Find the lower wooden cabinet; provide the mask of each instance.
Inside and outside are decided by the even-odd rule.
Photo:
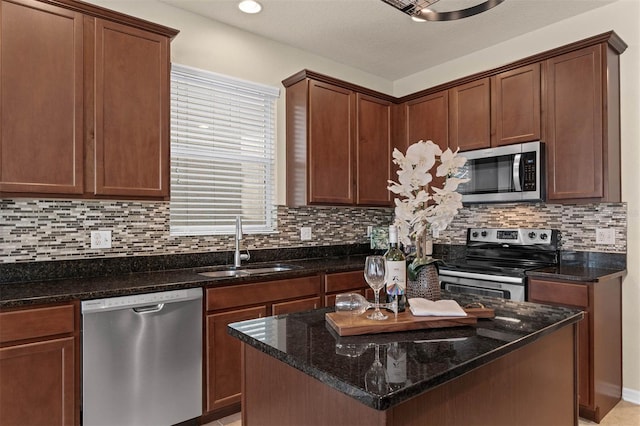
[[[79,379],[76,353],[78,349],[76,326],[76,308],[72,305],[65,305],[0,312],[0,425],[79,425]]]
[[[267,314],[267,305],[235,310],[217,314],[207,315],[206,322],[206,345],[207,349],[206,364],[207,375],[206,380],[207,384],[206,393],[206,411],[213,411],[234,404],[240,404],[241,388],[240,376],[241,372],[240,350],[241,344],[239,340],[228,335],[227,326],[231,323],[263,317]]]
[[[584,309],[584,318],[578,325],[578,384],[580,416],[598,422],[620,401],[622,393],[622,329],[621,306],[621,277],[598,282],[576,282],[533,279],[529,280],[528,301]]]
[[[354,271],[326,274],[324,278],[325,302],[325,306],[334,306],[335,304],[336,295],[342,293],[358,293],[364,295],[368,300],[373,300],[375,296],[372,289],[369,287],[364,278],[363,269]]]
[[[204,380],[205,384],[203,421],[207,422],[240,411],[241,395],[241,344],[239,340],[228,335],[227,326],[231,323],[274,315],[289,313],[319,308],[321,304],[321,281],[319,275],[290,279],[243,284],[207,289],[205,302],[207,312],[205,320],[206,340],[205,347]]]

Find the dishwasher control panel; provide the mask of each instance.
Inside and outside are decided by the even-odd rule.
[[[167,303],[193,299],[202,295],[202,291],[199,287],[193,289],[186,289],[144,294],[123,296],[83,301],[81,304],[82,313],[102,311],[116,309],[140,307],[141,306]]]

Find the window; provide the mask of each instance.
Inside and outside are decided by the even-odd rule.
[[[170,226],[172,235],[233,234],[236,216],[242,216],[244,231],[249,233],[274,232],[276,225],[275,188],[275,105],[280,89],[235,79],[173,63],[171,74],[171,181]]]

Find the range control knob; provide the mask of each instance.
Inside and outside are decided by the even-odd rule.
[[[475,231],[473,233],[472,231],[472,236],[474,237],[478,237],[478,233],[479,232]]]
[[[534,232],[529,232],[528,237],[531,239],[535,239],[536,235],[536,233]]]
[[[482,231],[481,233],[482,237],[486,237],[487,235],[487,231]]]
[[[545,233],[541,233],[540,238],[542,240],[546,240],[548,237],[549,236]]]

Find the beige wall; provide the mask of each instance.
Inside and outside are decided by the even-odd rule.
[[[621,57],[622,117],[622,163],[623,201],[628,202],[628,248],[629,272],[623,284],[623,371],[625,399],[640,403],[640,335],[638,328],[640,321],[640,232],[640,192],[637,185],[640,179],[640,86],[638,79],[640,72],[640,2],[636,0],[621,0],[593,11],[542,29],[394,82],[387,81],[373,75],[294,48],[289,47],[180,10],[154,0],[93,0],[89,2],[173,27],[181,31],[172,44],[172,61],[282,88],[280,81],[304,68],[310,69],[383,92],[400,96],[479,71],[488,69],[546,50],[614,29],[630,47]],[[278,203],[285,203],[284,96],[281,96],[278,106]]]

